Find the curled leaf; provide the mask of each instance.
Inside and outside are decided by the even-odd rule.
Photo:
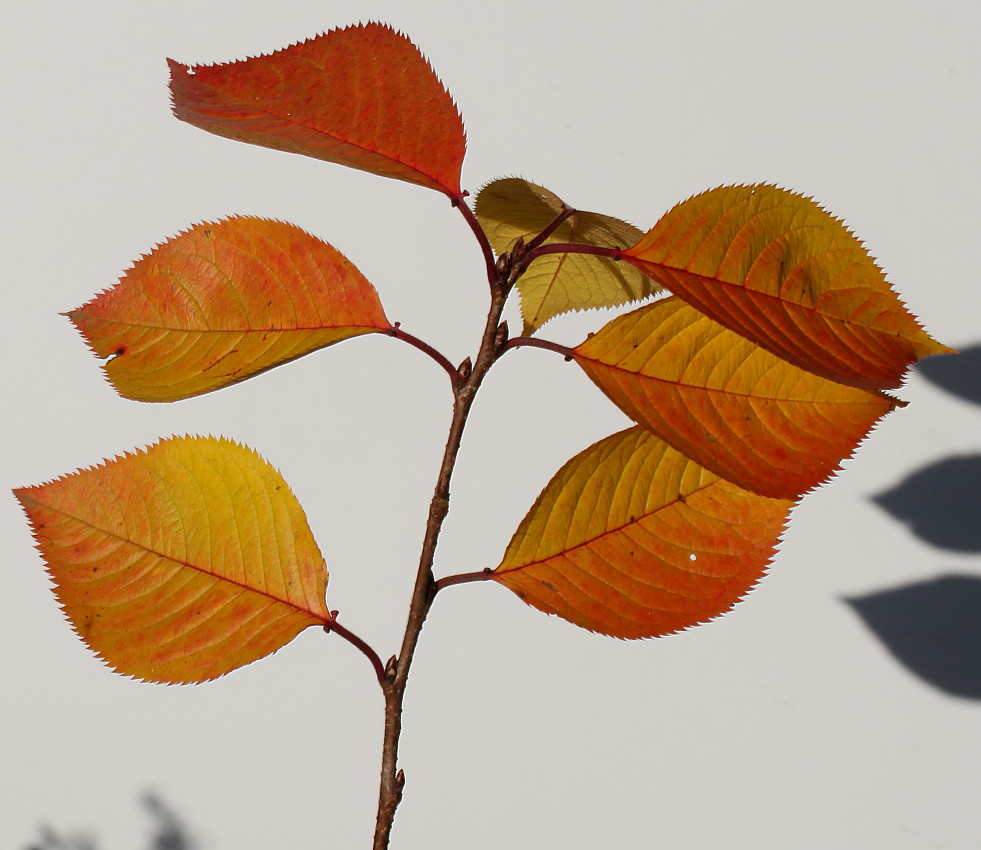
[[[763,496],[794,499],[829,478],[880,418],[902,402],[879,392],[842,385],[802,370],[731,331],[676,298],[667,298],[615,319],[574,350],[575,360],[600,389],[631,418],[719,476]]]
[[[169,59],[174,114],[181,120],[218,135],[240,141],[304,155],[436,189],[455,199],[461,198],[460,175],[467,142],[460,113],[425,58],[407,38],[386,25],[371,23],[332,31],[265,56],[216,65],[187,66]]]
[[[769,185],[721,187],[691,198],[672,209],[635,245],[622,253],[624,258],[706,315],[799,367],[838,382],[871,389],[887,389],[899,386],[911,364],[929,355],[952,351],[931,338],[899,299],[859,240],[841,223],[809,198]]]
[[[350,262],[334,248],[293,225],[258,218],[236,217],[221,222],[200,224],[161,245],[135,263],[117,285],[68,314],[97,356],[110,358],[103,369],[120,394],[133,400],[158,402],[175,401],[216,390],[350,337],[391,329],[373,287]]]
[[[572,459],[552,479],[520,525],[492,577],[529,604],[590,630],[621,638],[642,638],[664,635],[691,627],[726,612],[759,580],[774,553],[793,502],[759,497],[717,477],[640,427],[634,427],[602,440]]]
[[[83,640],[116,671],[152,682],[183,683],[210,680],[278,650],[305,628],[328,623],[325,596],[327,569],[298,503],[280,474],[251,450],[225,439],[184,437],[167,439],[150,447],[45,484],[14,491],[27,514],[64,611]]]
[[[525,335],[531,334],[555,316],[568,311],[615,306],[647,297],[660,289],[650,278],[628,264],[601,257],[582,254],[547,254],[535,259],[516,284],[520,296]],[[500,255],[512,249],[519,238],[527,242],[541,232],[561,213],[570,208],[556,195],[540,186],[519,178],[505,178],[494,181],[483,188],[476,199],[475,214],[496,253]],[[633,244],[643,235],[640,230],[618,219],[595,213],[573,210],[543,244],[572,243],[618,249]]]

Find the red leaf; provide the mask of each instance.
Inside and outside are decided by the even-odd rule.
[[[177,118],[223,137],[301,154],[436,189],[455,199],[461,198],[460,175],[466,144],[462,120],[451,98],[422,54],[407,38],[384,24],[371,23],[332,31],[269,55],[224,64],[188,66],[169,60],[174,111]]]

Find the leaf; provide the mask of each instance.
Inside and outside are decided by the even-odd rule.
[[[466,142],[462,120],[456,106],[424,57],[406,37],[386,25],[371,23],[332,31],[268,55],[223,64],[187,66],[169,59],[174,114],[177,118],[212,133],[239,141],[305,155],[435,189],[454,199],[461,199],[460,177]]]
[[[306,627],[326,625],[329,616],[324,599],[327,569],[298,503],[279,473],[251,450],[225,439],[187,437],[166,439],[150,447],[45,484],[14,491],[28,516],[61,604],[79,636],[118,672],[154,682],[184,683],[210,680],[278,650]]]
[[[661,636],[693,626],[726,612],[759,580],[772,557],[793,502],[759,497],[720,479],[638,426],[600,441],[568,462],[552,479],[520,525],[492,577],[529,604],[590,630],[625,639]]]
[[[615,306],[647,297],[661,288],[642,273],[629,265],[606,258],[581,254],[547,254],[535,259],[516,284],[520,296],[525,335],[530,335],[556,315],[569,311]],[[511,251],[520,237],[527,242],[546,228],[567,206],[560,198],[542,187],[519,178],[505,178],[494,181],[483,188],[476,199],[475,214],[497,255]],[[594,213],[574,210],[543,244],[572,243],[612,248],[634,244],[642,235],[640,230],[618,219]]]
[[[842,385],[802,370],[723,327],[676,298],[667,298],[615,319],[572,351],[576,361],[596,385],[631,418],[721,477],[763,496],[794,499],[829,478],[880,418],[902,402],[881,393]]]
[[[623,252],[623,257],[668,289],[715,320],[796,365],[834,381],[872,389],[897,388],[910,365],[925,356],[952,351],[927,335],[890,287],[878,266],[850,231],[811,199],[767,184],[716,188],[687,200],[670,211],[637,244]]]
[[[103,368],[120,395],[140,401],[175,401],[216,390],[355,335],[391,330],[373,287],[340,252],[295,226],[259,218],[235,217],[224,221],[198,224],[158,247],[135,263],[118,284],[67,315],[99,357],[112,357]]]

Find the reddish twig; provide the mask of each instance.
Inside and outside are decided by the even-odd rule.
[[[438,363],[448,374],[452,384],[456,387],[457,379],[457,368],[440,352],[422,340],[401,329],[400,323],[396,322],[392,328],[387,333],[392,337],[407,343],[425,353]]]
[[[324,628],[325,632],[334,633],[346,640],[362,652],[369,660],[374,668],[380,684],[384,687],[387,680],[384,666],[374,649],[361,638],[337,622],[337,611],[330,611],[330,618]]]
[[[533,251],[543,244],[569,217],[576,211],[568,207],[564,207],[547,226],[535,237],[527,243],[527,250]]]
[[[529,252],[530,260],[543,255],[557,253],[578,253],[603,257],[619,261],[623,259],[623,253],[622,249],[571,243],[551,243],[546,245],[541,245]]]
[[[448,576],[441,578],[435,582],[433,591],[434,595],[444,588],[452,585],[482,581],[490,580],[493,576],[493,571],[488,568],[481,571]]]
[[[488,371],[504,351],[501,328],[501,317],[507,295],[507,285],[502,276],[510,271],[499,271],[494,264],[491,285],[491,303],[479,350],[472,363],[467,359],[455,372],[453,413],[447,441],[432,499],[405,631],[399,655],[386,664],[382,688],[385,698],[385,725],[377,818],[373,850],[387,850],[395,814],[402,797],[404,774],[398,767],[398,753],[404,697],[408,675],[420,634],[437,589],[432,570],[437,541],[449,509],[450,483],[466,423],[475,395]]]
[[[459,199],[451,199],[452,203],[461,213],[474,234],[480,246],[485,261],[489,285],[493,288],[498,277],[498,273],[493,249],[474,212],[465,201],[466,193]]]
[[[517,337],[508,341],[504,346],[504,350],[508,350],[520,347],[531,347],[543,349],[555,352],[562,355],[567,360],[572,360],[575,355],[575,350],[557,343],[545,340],[525,336],[523,337]]]

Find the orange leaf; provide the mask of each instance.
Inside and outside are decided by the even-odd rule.
[[[640,638],[664,635],[702,623],[729,610],[761,577],[774,552],[793,502],[760,497],[721,480],[638,426],[604,439],[569,461],[549,483],[515,533],[493,578],[531,605],[593,631],[621,638]]]
[[[291,224],[239,216],[219,223],[201,223],[163,244],[136,262],[119,283],[68,315],[98,357],[112,357],[103,368],[121,396],[141,401],[173,401],[216,390],[350,337],[391,329],[373,287],[340,252]]]
[[[298,503],[279,473],[252,451],[226,439],[184,437],[167,439],[150,447],[45,484],[15,491],[29,519],[62,607],[80,636],[98,655],[119,672],[149,681],[173,683],[199,682],[212,679],[278,650],[306,627],[326,625],[329,616],[324,599],[327,569]]]
[[[901,402],[882,393],[841,385],[800,369],[723,327],[678,299],[670,297],[615,319],[573,351],[576,361],[604,393],[631,418],[713,472],[739,486],[765,496],[794,499],[830,477],[877,421]]]
[[[890,287],[880,269],[851,232],[810,198],[767,185],[716,188],[683,202],[670,211],[638,243],[623,253],[624,258],[705,314],[792,363],[826,378],[859,387],[885,389],[899,386],[909,366],[925,356],[952,351],[929,337]]]
[[[460,177],[466,142],[461,115],[425,58],[407,38],[384,24],[371,23],[332,31],[266,56],[222,64],[186,66],[169,59],[174,113],[181,120],[218,135],[253,144],[301,154],[436,189],[455,199],[461,198]]]
[[[641,272],[627,264],[607,258],[582,254],[545,254],[534,260],[515,285],[520,293],[525,335],[531,334],[555,316],[568,311],[615,306],[647,297],[660,288]],[[541,232],[568,206],[555,194],[542,187],[519,178],[506,178],[494,181],[483,188],[476,199],[475,214],[497,255],[511,251],[519,238],[527,242]],[[635,243],[642,235],[640,230],[618,219],[595,213],[573,210],[570,216],[546,239],[544,244],[569,243],[617,248]]]

